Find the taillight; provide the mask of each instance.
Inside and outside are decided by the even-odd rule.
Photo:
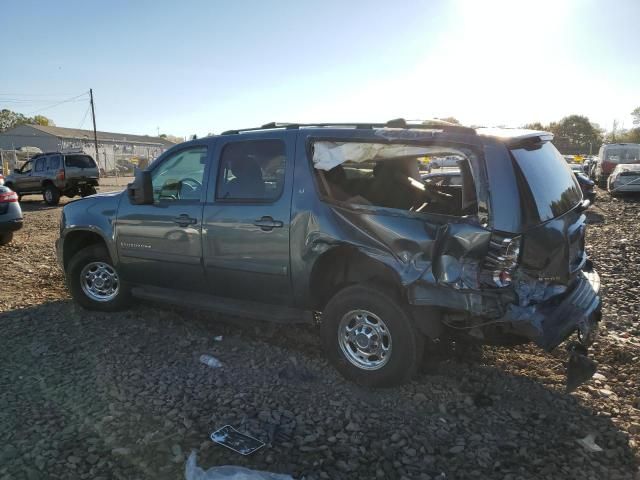
[[[64,180],[65,178],[65,173],[64,169],[60,169],[57,173],[56,178],[59,180]]]
[[[5,203],[18,202],[18,194],[12,191],[8,191],[10,192],[0,193],[0,203]]]
[[[510,285],[512,281],[512,275],[518,264],[521,242],[521,237],[506,237],[493,233],[491,239],[487,255],[483,267],[483,275],[485,283],[490,283],[498,287],[505,287]]]
[[[607,161],[603,161],[602,164],[602,171],[605,173],[609,173],[615,168],[616,164],[612,162]]]

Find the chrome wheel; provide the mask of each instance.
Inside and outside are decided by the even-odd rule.
[[[387,326],[377,315],[365,310],[353,310],[344,315],[340,322],[338,330],[338,341],[341,349],[348,361],[357,367],[366,370],[376,370],[382,368],[388,361],[391,355],[392,342],[391,335]]]
[[[51,190],[50,189],[46,189],[44,193],[45,200],[47,203],[51,203],[53,200],[53,195]]]
[[[114,268],[105,262],[90,262],[82,270],[80,274],[80,282],[82,290],[90,299],[99,302],[108,302],[117,296],[120,284],[118,276]]]

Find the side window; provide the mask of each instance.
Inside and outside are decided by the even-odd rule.
[[[229,143],[222,149],[217,181],[216,200],[261,201],[267,202],[276,200],[281,194],[284,184],[286,154],[284,141],[271,139],[267,140],[242,141]]]
[[[60,157],[59,155],[56,155],[48,157],[47,162],[47,170],[56,170],[60,168]]]
[[[35,165],[35,172],[41,172],[45,170],[45,165],[46,159],[44,158],[40,158],[36,160]]]
[[[157,167],[152,172],[152,183],[155,202],[166,201],[188,201],[200,200],[203,184],[204,171],[207,157],[207,148],[203,146],[197,146],[178,151],[167,158]]]

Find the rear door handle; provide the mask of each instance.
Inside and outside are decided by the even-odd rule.
[[[254,221],[254,225],[259,227],[263,230],[268,231],[274,228],[283,228],[283,222],[276,220],[269,216],[264,216],[259,219]]]
[[[186,214],[182,214],[177,217],[173,217],[173,222],[177,224],[181,227],[186,227],[190,225],[193,225],[197,223],[197,219],[192,217],[190,217]]]

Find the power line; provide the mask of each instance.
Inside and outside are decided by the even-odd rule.
[[[78,128],[78,129],[82,129],[83,126],[88,114],[91,107],[91,105],[89,105],[85,111],[85,112],[79,127]]]
[[[71,102],[85,95],[89,92],[85,92],[81,94],[59,102],[53,104],[33,111],[26,114],[26,115],[30,115],[46,110],[50,109],[62,104]]]

